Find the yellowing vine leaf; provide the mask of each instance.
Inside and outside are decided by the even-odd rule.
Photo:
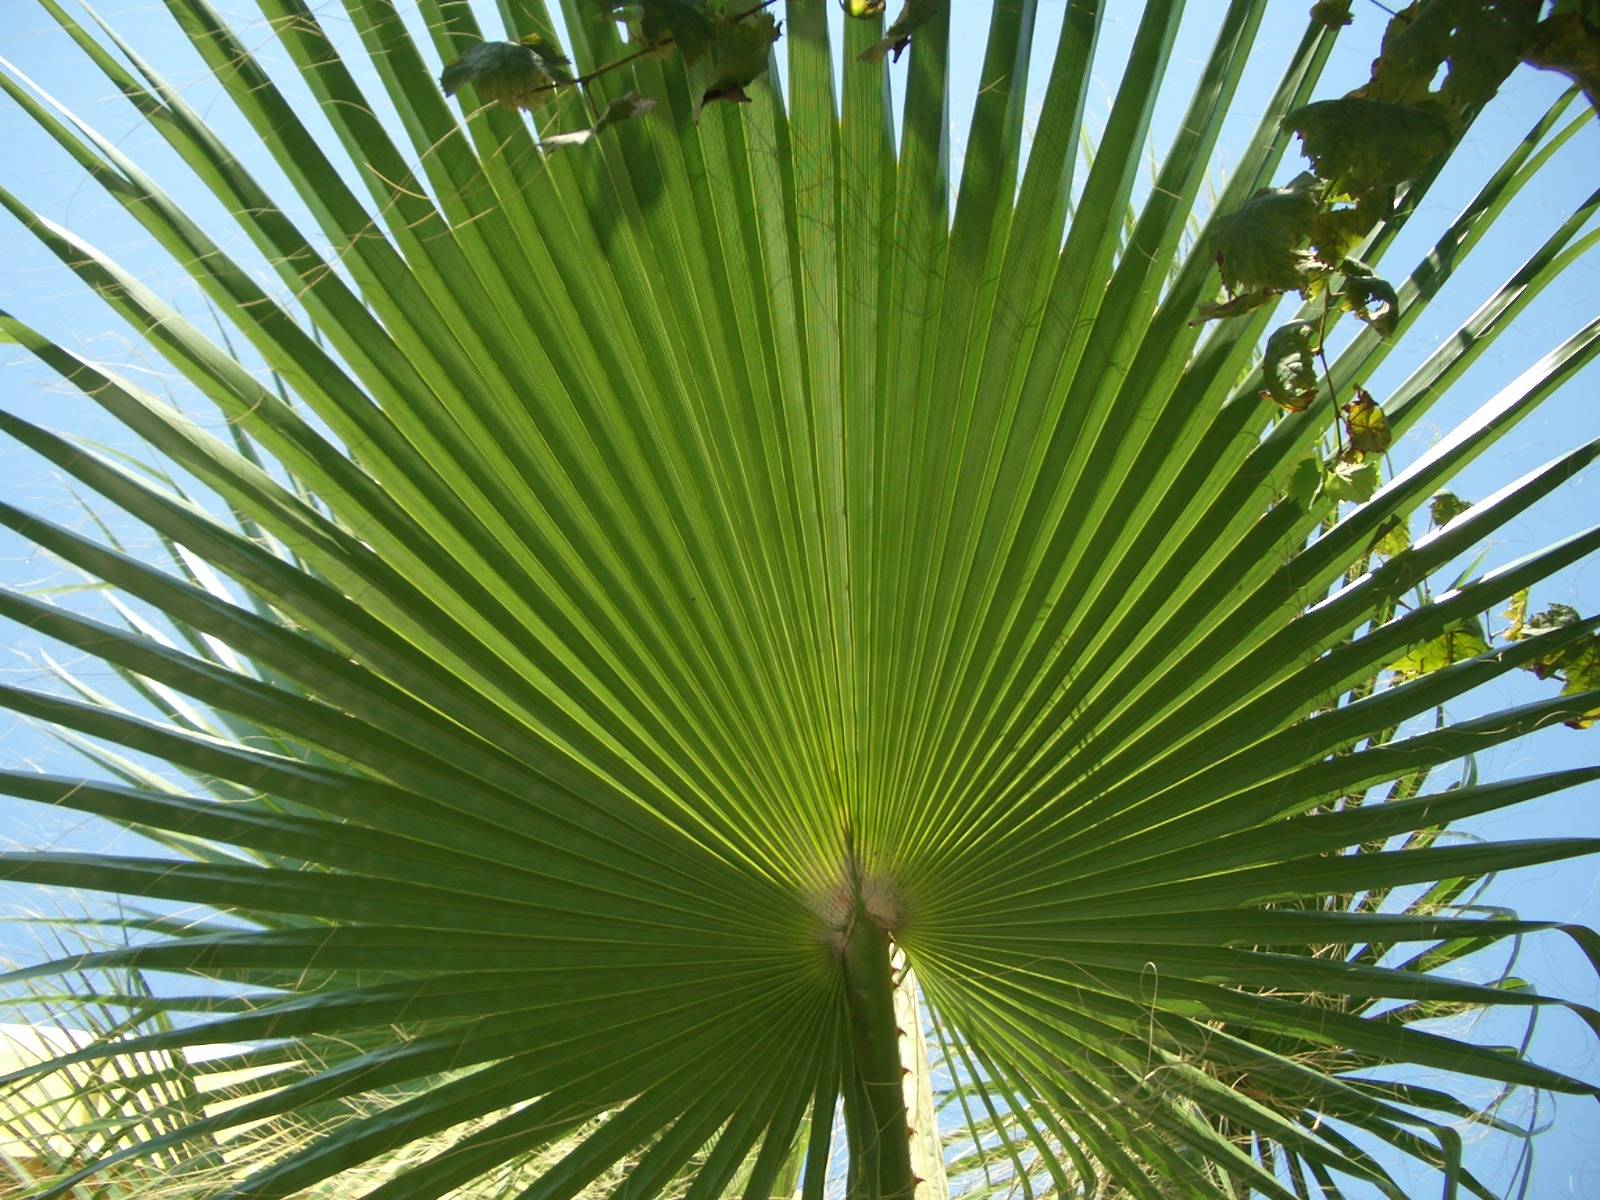
[[[1386,418],[1382,410],[1364,389],[1356,388],[1356,398],[1344,406],[1343,415],[1350,451],[1364,457],[1369,454],[1380,454],[1387,450],[1391,443],[1391,435]]]
[[[1487,652],[1490,647],[1476,618],[1464,618],[1449,626],[1439,637],[1415,647],[1389,665],[1388,669],[1400,679],[1415,678]]]
[[[1508,627],[1503,636],[1508,641],[1517,641],[1526,636],[1524,632],[1530,595],[1526,587],[1513,594],[1504,613],[1508,620]]]

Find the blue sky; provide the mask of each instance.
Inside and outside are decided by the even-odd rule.
[[[1367,385],[1380,402],[1600,183],[1600,132],[1592,121],[1554,158],[1538,186],[1526,192]],[[133,267],[141,278],[191,314],[204,312],[182,272],[8,102],[0,101],[0,185]],[[220,211],[180,166],[30,0],[0,3],[0,54],[85,117],[178,194],[213,232],[227,227]],[[159,362],[11,220],[0,215],[0,304],[90,357],[110,361],[157,390],[175,384]],[[1600,254],[1590,254],[1536,301],[1393,456],[1396,470],[1595,315],[1600,294]],[[1400,277],[1561,91],[1562,79],[1520,70],[1478,124],[1385,265]],[[1454,483],[1465,498],[1479,497],[1600,431],[1595,400],[1600,373],[1593,365]],[[207,80],[156,0],[108,0],[102,12],[176,82],[278,197],[292,194],[272,164],[252,153],[249,133]],[[12,347],[0,346],[0,406],[137,456],[140,444]],[[1531,1196],[1600,1196],[1600,1129],[1590,1103],[1569,1098],[1554,1108],[1555,1129],[1539,1140]],[[1309,0],[1274,0],[1217,154],[1216,187],[1242,150],[1277,73],[1299,39]],[[1600,888],[1593,859],[1516,873],[1494,881],[1485,901],[1513,906],[1524,915],[1600,923]],[[1505,562],[1588,524],[1600,510],[1600,482],[1590,470],[1513,527],[1488,549],[1487,565]],[[1600,835],[1600,791],[1585,788],[1488,818],[1472,827],[1481,836]],[[1152,164],[1171,137],[1222,10],[1221,0],[1191,2],[1152,136]],[[1489,779],[1597,761],[1600,735],[1556,728],[1484,756],[1478,768]],[[69,525],[85,526],[86,514],[59,478],[27,453],[3,446],[0,470],[10,500]],[[1587,964],[1564,939],[1552,936],[1525,944],[1516,971],[1545,990],[1600,1006],[1600,988]],[[8,844],[102,846],[114,833],[13,803],[0,801],[0,834]],[[955,152],[965,148],[960,132],[976,91],[987,2],[955,0]],[[1356,25],[1344,34],[1325,78],[1323,94],[1337,95],[1363,80],[1387,18],[1371,0],[1356,0]],[[1591,1079],[1600,1078],[1595,1041],[1574,1017],[1543,1017],[1531,1045],[1536,1058]],[[1140,6],[1111,0],[1090,103],[1090,129],[1105,118]],[[30,726],[0,717],[6,760],[72,772],[74,755]],[[60,568],[12,537],[0,537],[0,583],[33,588],[71,582]],[[1600,610],[1600,567],[1590,562],[1563,573],[1535,593],[1534,608],[1559,600],[1587,614]],[[42,647],[11,635],[1,667],[6,681],[44,685]],[[1551,687],[1520,674],[1489,694],[1451,710],[1456,718],[1547,694]],[[1031,99],[1034,109],[1064,8],[1063,0],[1044,0]],[[1476,1136],[1475,1167],[1492,1182],[1508,1179],[1517,1148]],[[245,0],[220,3],[273,67],[284,62],[267,48],[268,33]],[[1521,1029],[1485,1023],[1473,1034],[1489,1041],[1518,1041]],[[238,234],[222,239],[227,248],[258,262]],[[149,545],[139,529],[115,525],[135,545]],[[11,932],[0,945],[22,954],[24,944]],[[336,4],[315,5],[337,28]],[[40,899],[11,892],[16,904]]]

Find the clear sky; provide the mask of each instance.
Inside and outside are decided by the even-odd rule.
[[[1592,121],[1555,157],[1537,187],[1525,193],[1367,385],[1380,402],[1600,183],[1600,131]],[[180,270],[13,105],[0,99],[0,185],[119,258],[190,315],[205,311]],[[228,229],[219,210],[133,112],[67,42],[33,0],[0,0],[0,54],[94,124],[176,193],[213,232]],[[91,357],[108,361],[185,400],[185,388],[13,221],[0,214],[0,304]],[[1600,256],[1591,253],[1534,304],[1391,456],[1396,470],[1596,314],[1600,299]],[[1398,279],[1563,89],[1561,79],[1522,68],[1487,112],[1383,266]],[[1478,497],[1600,432],[1599,369],[1593,364],[1452,485],[1466,499]],[[158,0],[106,0],[102,13],[174,80],[277,196],[292,195],[179,37]],[[13,347],[0,346],[0,406],[137,456],[141,445]],[[1600,1196],[1600,1129],[1591,1100],[1539,1104],[1556,1128],[1538,1140],[1532,1197]],[[1299,38],[1310,0],[1274,0],[1217,156],[1216,184],[1241,152],[1266,96]],[[1527,917],[1573,919],[1600,926],[1596,863],[1593,859],[1524,871],[1494,881],[1484,902],[1511,905]],[[1488,550],[1487,565],[1507,561],[1591,523],[1600,513],[1600,482],[1592,468],[1503,534]],[[1474,824],[1477,834],[1507,837],[1600,834],[1600,790],[1589,788],[1542,800]],[[1152,138],[1152,163],[1160,161],[1223,9],[1222,0],[1191,0]],[[1600,760],[1600,734],[1556,728],[1483,756],[1478,770],[1489,779]],[[61,479],[24,451],[0,445],[0,474],[8,499],[64,523],[85,527],[89,518]],[[1552,935],[1525,944],[1515,971],[1542,989],[1600,1006],[1600,989],[1589,966],[1564,939]],[[103,847],[113,832],[18,804],[0,800],[0,841],[20,846]],[[1355,0],[1356,24],[1344,34],[1325,78],[1323,95],[1338,95],[1364,79],[1387,17],[1373,0]],[[955,0],[953,116],[959,132],[975,95],[988,2]],[[1600,1077],[1595,1041],[1575,1017],[1544,1015],[1531,1042],[1535,1058],[1594,1080]],[[1128,0],[1110,0],[1090,109],[1091,129],[1105,117],[1140,6]],[[0,716],[5,759],[71,773],[79,768],[73,753],[34,728]],[[27,587],[71,585],[71,576],[14,537],[0,534],[0,584]],[[1534,608],[1565,601],[1587,615],[1600,609],[1600,570],[1592,561],[1565,572],[1534,593]],[[8,629],[1,667],[5,680],[49,687],[43,646]],[[1451,708],[1456,718],[1548,694],[1552,687],[1520,673],[1490,693]],[[1517,1149],[1502,1140],[1475,1137],[1473,1166],[1494,1185],[1509,1179]],[[285,63],[248,0],[218,3],[275,68]],[[1031,91],[1035,112],[1064,0],[1040,0],[1041,38]],[[1490,1042],[1520,1042],[1522,1026],[1485,1022],[1472,1035]],[[29,943],[13,930],[0,937],[0,949],[23,956]],[[238,234],[220,239],[247,261],[259,262]],[[149,546],[148,533],[112,522],[133,545]],[[323,0],[313,6],[337,29],[339,5]],[[15,906],[41,902],[14,889],[0,897]],[[1291,150],[1289,174],[1302,165]]]

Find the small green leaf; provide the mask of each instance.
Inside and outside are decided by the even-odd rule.
[[[1549,632],[1576,623],[1581,619],[1576,609],[1568,605],[1560,603],[1551,603],[1542,612],[1527,620],[1525,626],[1525,634],[1532,635]]]
[[[1337,28],[1352,24],[1351,0],[1318,0],[1312,6],[1310,14],[1311,20],[1330,28]]]
[[[1301,460],[1296,464],[1287,482],[1286,494],[1289,499],[1309,509],[1322,485],[1323,473],[1322,465],[1318,459],[1309,457]]]
[[[1415,678],[1433,672],[1451,664],[1485,653],[1490,647],[1476,618],[1464,618],[1449,626],[1439,637],[1415,647],[1389,665],[1388,669],[1401,679]]]
[[[1600,636],[1591,636],[1580,645],[1567,653],[1558,669],[1565,679],[1561,694],[1570,695],[1600,689]],[[1569,727],[1581,729],[1592,728],[1600,719],[1600,706],[1565,722]]]
[[[1266,344],[1263,370],[1267,397],[1290,412],[1304,412],[1319,390],[1315,359],[1316,328],[1311,322],[1297,321],[1282,325],[1270,335]]]
[[[1441,491],[1433,496],[1430,502],[1430,521],[1435,528],[1446,525],[1471,507],[1471,503],[1463,500],[1452,493],[1445,491]]]
[[[1513,594],[1504,613],[1510,623],[1503,635],[1506,640],[1515,642],[1526,636],[1525,627],[1530,592],[1528,588],[1524,588]]]
[[[702,96],[699,108],[717,101],[748,103],[750,99],[743,88],[768,71],[771,45],[780,37],[777,23],[770,13],[763,11],[738,20],[722,17],[717,20],[711,47],[712,71],[710,81]]]
[[[454,96],[464,87],[471,86],[484,103],[497,103],[506,110],[536,109],[551,101],[557,84],[571,81],[564,68],[565,59],[531,44],[488,40],[471,47],[457,60],[445,68],[440,78],[441,87],[447,96]]]
[[[893,24],[885,32],[885,37],[861,53],[860,60],[871,63],[879,62],[889,53],[896,62],[909,43],[915,30],[938,14],[940,7],[947,0],[907,0]],[[880,2],[877,7],[881,11],[883,6]]]
[[[1356,503],[1365,503],[1376,492],[1379,482],[1377,459],[1363,462],[1344,459],[1339,459],[1323,475],[1324,490],[1331,499]]]
[[[1356,398],[1344,406],[1343,411],[1345,427],[1351,451],[1364,457],[1369,454],[1380,454],[1387,450],[1391,443],[1391,435],[1386,418],[1382,410],[1364,389],[1356,387]]]
[[[1454,129],[1450,120],[1434,106],[1349,97],[1308,104],[1289,113],[1285,123],[1300,135],[1304,149],[1322,179],[1337,183],[1344,192],[1356,196],[1418,177],[1451,148]]]
[[[1367,274],[1345,275],[1339,294],[1341,306],[1374,329],[1379,335],[1386,338],[1392,335],[1397,327],[1400,310],[1398,297],[1392,286],[1383,279]]]
[[[1321,203],[1312,178],[1304,175],[1284,188],[1262,190],[1232,213],[1216,220],[1210,235],[1224,283],[1230,293],[1245,291],[1278,292],[1303,289],[1318,267],[1314,255],[1304,248],[1311,238]]]
[[[1411,540],[1409,529],[1404,519],[1398,515],[1394,515],[1381,525],[1370,544],[1370,553],[1386,558],[1392,558],[1410,548]]]
[[[1324,263],[1340,263],[1372,229],[1380,215],[1376,206],[1370,203],[1328,208],[1319,212],[1312,228],[1311,242],[1318,258]]]

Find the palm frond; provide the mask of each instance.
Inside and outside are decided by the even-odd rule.
[[[791,0],[772,65],[742,104],[710,103],[681,58],[641,55],[598,4],[472,3],[257,0],[271,40],[242,33],[204,0],[166,0],[168,13],[256,141],[247,151],[105,22],[41,7],[189,172],[166,182],[7,62],[0,89],[193,280],[210,312],[194,320],[113,256],[1,187],[3,207],[227,422],[226,435],[7,310],[0,332],[154,448],[154,471],[7,411],[0,430],[157,540],[153,556],[0,501],[0,523],[96,585],[79,596],[0,592],[0,614],[111,672],[103,686],[61,668],[55,690],[0,684],[0,704],[89,754],[93,777],[3,770],[0,792],[143,832],[145,852],[5,851],[3,879],[136,897],[148,910],[109,921],[123,938],[14,969],[11,984],[93,980],[75,1008],[122,1004],[142,1018],[9,1073],[8,1085],[139,1060],[138,1095],[184,1093],[196,1049],[227,1043],[231,1102],[119,1125],[40,1186],[40,1196],[197,1154],[215,1196],[792,1197],[1339,1196],[1339,1180],[1403,1198],[1403,1163],[1437,1171],[1448,1193],[1493,1194],[1463,1163],[1462,1132],[1513,1088],[1597,1096],[1595,1085],[1465,1036],[1450,1020],[1479,1011],[1600,1013],[1470,967],[1532,935],[1566,934],[1600,967],[1592,931],[1480,910],[1473,889],[1495,873],[1596,852],[1600,839],[1467,840],[1457,823],[1600,779],[1596,767],[1441,785],[1447,767],[1550,725],[1593,723],[1597,618],[1571,614],[1529,636],[1486,633],[1481,618],[1600,549],[1600,526],[1461,576],[1461,562],[1593,463],[1600,440],[1579,443],[1447,520],[1421,527],[1430,499],[1600,355],[1600,321],[1588,321],[1355,503],[1298,481],[1339,467],[1340,411],[1591,115],[1563,96],[1436,236],[1424,224],[1437,170],[1419,173],[1362,237],[1361,258],[1397,278],[1395,328],[1343,338],[1303,412],[1261,400],[1270,304],[1206,325],[1194,316],[1219,294],[1214,223],[1291,170],[1286,117],[1315,95],[1336,31],[1312,20],[1206,219],[1199,201],[1269,6],[1236,0],[1206,17],[1210,46],[1152,183],[1139,178],[1185,15],[1177,0],[1146,3],[1093,156],[1080,156],[1105,5],[1071,0],[1050,50],[1033,0],[994,5],[957,183],[952,178],[950,7],[920,11],[903,72],[882,61],[882,12],[839,23],[822,0]],[[1546,287],[1593,252],[1596,196],[1579,206],[1381,405],[1395,437],[1415,440],[1434,405]],[[438,68],[500,35],[565,45],[586,82],[525,113],[440,90]],[[1483,713],[1478,689],[1522,668],[1563,679],[1562,693]],[[233,218],[226,233],[192,216],[198,194]],[[601,128],[613,101],[649,114]]]

